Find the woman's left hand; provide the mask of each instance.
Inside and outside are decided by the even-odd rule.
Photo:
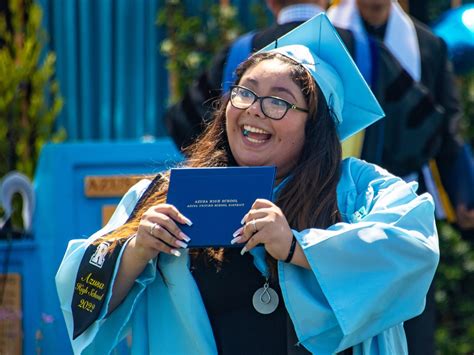
[[[233,243],[246,243],[242,253],[250,250],[259,244],[263,244],[266,250],[271,256],[277,260],[285,260],[288,255],[293,236],[286,218],[280,208],[270,201],[263,199],[257,199],[248,213],[244,217],[242,221],[246,224],[234,233]]]

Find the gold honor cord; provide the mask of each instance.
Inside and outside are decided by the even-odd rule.
[[[445,212],[447,221],[451,223],[456,222],[456,214],[452,204],[446,191],[442,183],[439,171],[435,160],[431,159],[429,162],[429,166],[432,173],[434,182],[438,191],[439,196],[440,200]]]

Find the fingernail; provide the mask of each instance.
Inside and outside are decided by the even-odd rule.
[[[179,237],[187,242],[188,242],[192,239],[191,238],[187,236],[187,235],[182,232],[180,232],[179,235]]]
[[[241,236],[238,236],[234,238],[231,240],[231,243],[232,245],[240,241],[242,238]]]
[[[242,219],[240,223],[243,225],[245,222],[245,220],[246,214]]]
[[[247,250],[246,246],[244,246],[241,251],[240,254],[243,255],[247,252]]]
[[[187,248],[187,244],[179,240],[175,240],[175,244],[180,247],[183,248]]]
[[[178,250],[174,249],[171,249],[170,253],[175,256],[178,257],[182,256],[181,255],[181,254]]]
[[[238,236],[243,231],[243,227],[241,227],[233,233],[233,236],[234,238]]]
[[[184,216],[182,216],[185,222],[185,224],[188,224],[186,225],[191,226],[193,224],[191,220]]]

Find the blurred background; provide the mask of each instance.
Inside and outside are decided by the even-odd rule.
[[[141,174],[163,168],[182,158],[168,138],[163,118],[166,108],[178,100],[194,78],[209,65],[213,54],[244,32],[269,25],[273,19],[263,0],[190,0],[0,0],[0,179],[3,179],[0,212],[3,228],[0,243],[0,354],[69,352],[64,323],[59,311],[53,277],[68,240],[79,235],[88,235],[104,222],[104,205],[113,206],[124,189],[105,196],[100,194],[101,187],[121,182],[92,179],[97,175],[124,174]],[[437,321],[436,346],[440,354],[474,354],[474,262],[473,239],[463,238],[455,227],[439,221],[442,255],[436,283]],[[462,133],[467,142],[474,142],[474,1],[436,0],[398,1],[406,11],[429,26],[446,41],[461,91],[464,111]],[[15,170],[33,181],[33,187],[7,191],[7,179]],[[92,203],[103,220],[72,220],[70,216],[81,215]],[[103,199],[94,201],[94,190]],[[98,167],[105,164],[108,168],[102,172]]]

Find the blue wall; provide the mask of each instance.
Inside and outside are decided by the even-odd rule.
[[[57,77],[65,104],[57,123],[66,129],[68,140],[100,140],[104,141],[142,138],[146,135],[159,136],[167,135],[162,119],[168,99],[168,78],[165,66],[165,60],[160,53],[160,44],[164,37],[164,31],[155,24],[157,13],[166,0],[38,0],[44,11],[44,26],[49,35],[49,48],[57,54]],[[238,9],[241,22],[245,28],[254,28],[255,20],[251,14],[251,6],[257,4],[264,6],[264,0],[253,0],[245,1],[237,0],[232,2]],[[185,1],[191,14],[204,14],[209,4],[218,3],[218,0]]]
[[[164,106],[167,95],[167,76],[164,67],[164,60],[159,54],[159,45],[163,35],[154,23],[159,4],[159,0],[40,0],[44,13],[44,21],[50,40],[49,47],[57,53],[57,76],[65,104],[58,123],[66,128],[69,140],[110,140],[134,138],[149,134],[165,135],[164,127],[158,118],[162,116]]]

